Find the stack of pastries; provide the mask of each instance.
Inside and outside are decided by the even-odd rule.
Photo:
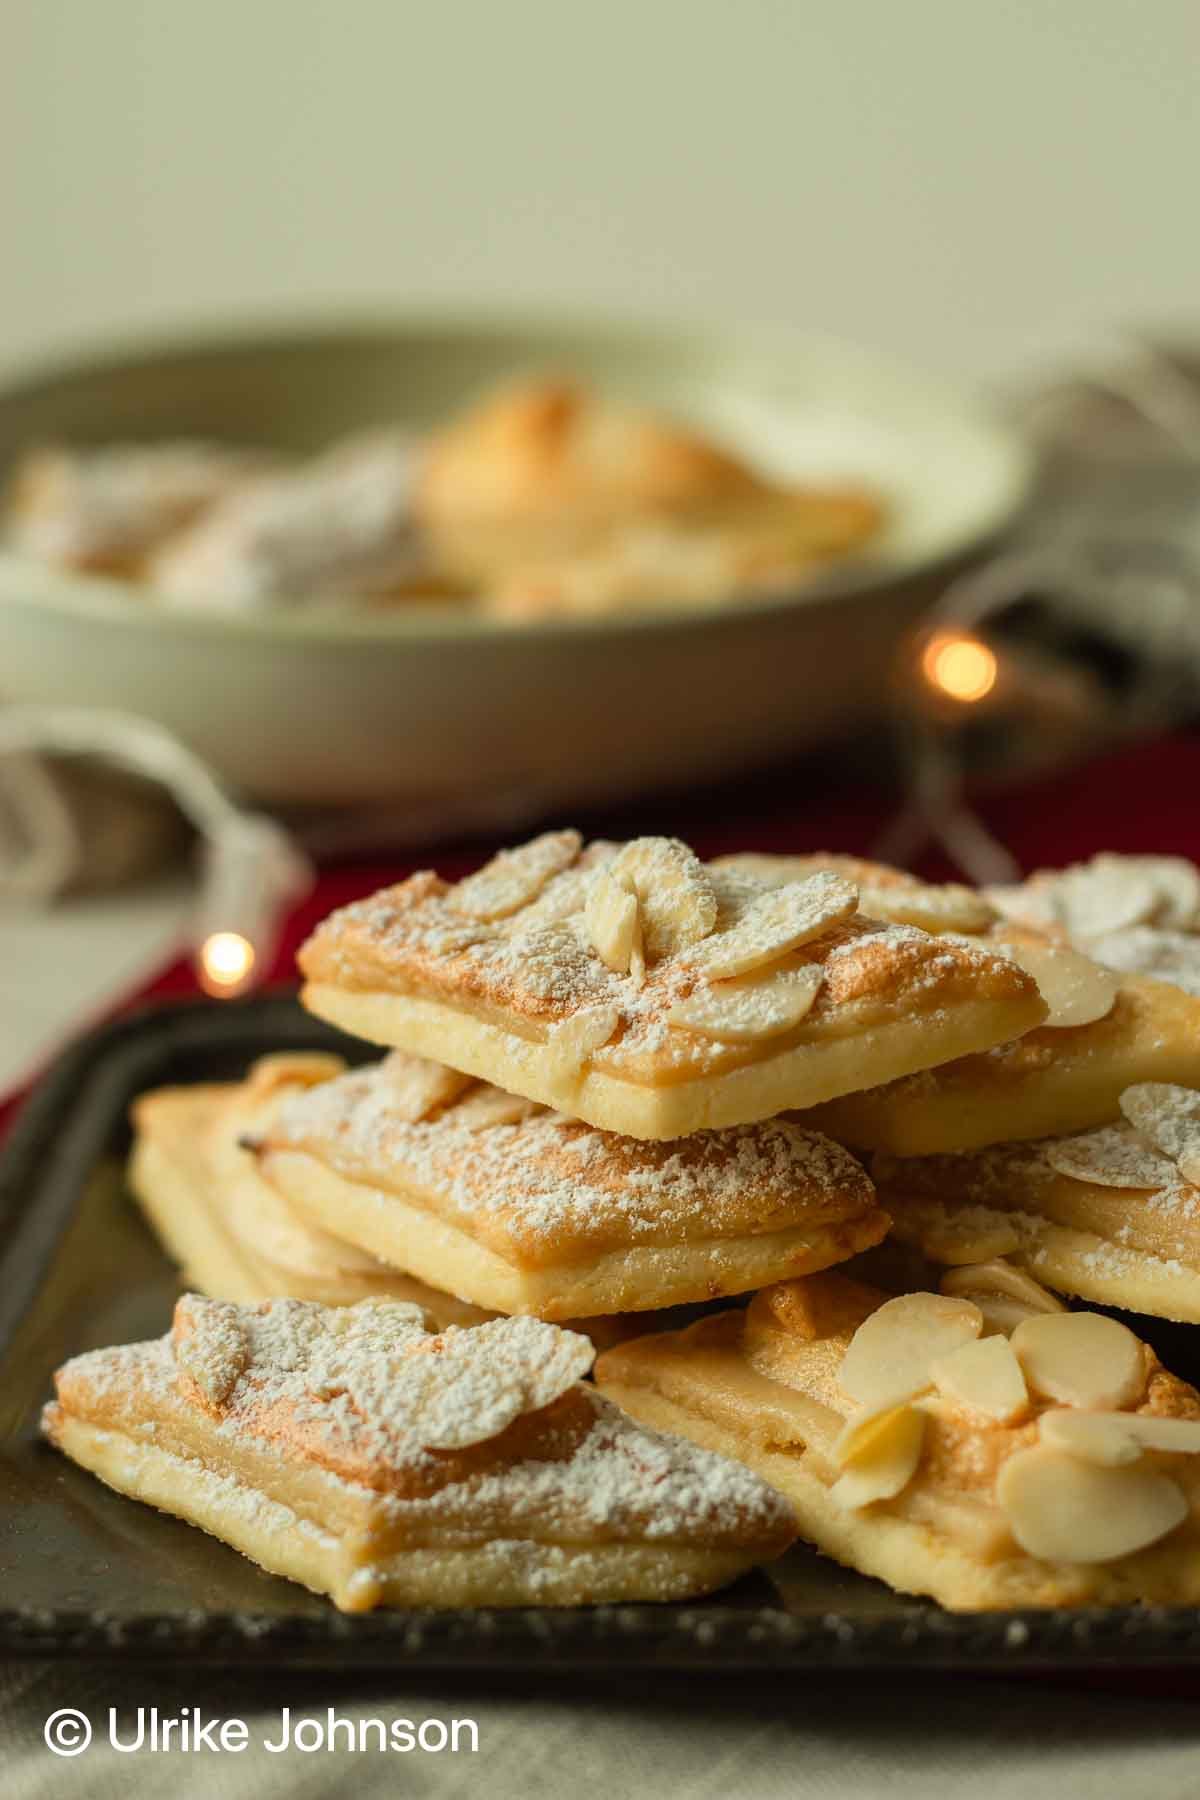
[[[191,1285],[164,1340],[83,1354],[60,1369],[46,1434],[109,1484],[187,1519],[353,1611],[381,1604],[571,1604],[704,1593],[803,1539],[855,1569],[962,1609],[1200,1599],[1200,1396],[1112,1314],[1067,1308],[1066,1297],[1200,1323],[1200,999],[1174,976],[1200,964],[1200,872],[1173,858],[1109,858],[987,895],[849,858],[740,856],[705,865],[678,839],[592,843],[560,830],[505,852],[456,885],[425,871],[327,918],[299,955],[308,1010],[383,1053],[353,1070],[328,1055],[271,1055],[238,1084],[157,1091],[136,1104],[133,1191]]]

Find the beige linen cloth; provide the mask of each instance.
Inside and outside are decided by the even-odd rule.
[[[586,1676],[497,1681],[400,1672],[346,1676],[60,1664],[0,1665],[0,1791],[6,1800],[57,1800],[74,1792],[98,1800],[169,1794],[173,1800],[258,1800],[278,1794],[294,1800],[346,1791],[363,1800],[392,1795],[537,1800],[735,1800],[1075,1800],[1192,1800],[1200,1791],[1200,1712],[1188,1698],[1146,1697],[1115,1677],[1104,1690],[934,1674],[900,1681],[882,1674],[787,1678],[640,1675],[619,1691]],[[340,1716],[477,1721],[478,1753],[311,1751],[178,1754],[121,1753],[101,1746],[109,1706],[118,1706],[125,1731],[139,1705],[247,1719],[251,1737],[277,1737],[279,1707],[321,1715],[332,1704]],[[97,1728],[92,1748],[70,1761],[53,1757],[42,1743],[42,1721],[62,1705],[81,1708]]]

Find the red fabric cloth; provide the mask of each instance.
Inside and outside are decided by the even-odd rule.
[[[979,812],[1025,870],[1077,861],[1103,849],[1180,854],[1200,862],[1200,736],[1179,735],[1127,749],[1089,764],[977,802]],[[743,849],[783,852],[827,849],[867,854],[892,815],[895,801],[876,787],[863,784],[833,788],[808,772],[702,798],[694,794],[627,821],[602,820],[596,829],[621,836],[626,828],[678,832],[705,857]],[[451,877],[464,872],[489,851],[480,848],[443,855],[431,851],[386,863],[351,863],[323,871],[313,891],[286,921],[267,985],[293,984],[295,952],[318,921],[334,909],[431,863]],[[190,963],[180,958],[126,1002],[194,996],[198,991]],[[956,872],[935,853],[922,860],[919,872],[939,878]],[[15,1110],[18,1096],[0,1105],[0,1133]]]

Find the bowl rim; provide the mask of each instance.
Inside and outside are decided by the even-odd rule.
[[[999,416],[967,385],[851,339],[793,326],[587,309],[459,304],[254,313],[105,336],[93,349],[82,343],[18,367],[0,365],[0,406],[31,399],[45,386],[166,359],[243,354],[345,340],[430,335],[585,337],[620,347],[703,349],[740,343],[765,358],[805,354],[845,359],[914,386],[990,441],[1000,469],[993,496],[975,520],[933,553],[888,561],[867,555],[831,565],[796,587],[749,592],[732,602],[647,605],[627,612],[514,621],[445,602],[410,601],[384,612],[331,600],[259,612],[156,607],[133,583],[100,574],[65,571],[0,545],[0,606],[46,611],[187,638],[309,643],[389,644],[482,641],[543,643],[650,632],[683,632],[771,618],[869,596],[947,569],[997,537],[1020,513],[1033,491],[1037,455],[1028,437],[1011,421]]]

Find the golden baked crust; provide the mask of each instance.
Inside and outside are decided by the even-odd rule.
[[[365,1249],[482,1305],[558,1319],[699,1302],[761,1285],[763,1280],[825,1267],[881,1240],[889,1223],[858,1160],[828,1140],[779,1121],[696,1135],[669,1145],[617,1137],[460,1076],[447,1094],[424,1076],[449,1073],[402,1052],[340,1077],[292,1098],[261,1132],[261,1171],[293,1208],[325,1228],[335,1225]]]
[[[785,1548],[795,1531],[787,1504],[743,1469],[634,1427],[580,1381],[593,1356],[586,1340],[537,1320],[506,1320],[430,1336],[418,1308],[377,1300],[335,1309],[287,1299],[239,1306],[187,1295],[177,1304],[172,1332],[162,1340],[85,1353],[60,1368],[42,1427],[51,1441],[113,1486],[199,1524],[268,1568],[331,1595],[338,1607],[358,1611],[382,1604],[569,1604],[633,1598],[667,1599],[704,1591]]]
[[[629,1137],[663,1138],[752,1121],[877,1083],[882,1076],[929,1066],[1024,1033],[1046,1015],[1035,984],[1020,968],[983,946],[860,917],[852,885],[829,873],[779,887],[736,871],[704,868],[677,840],[652,838],[583,847],[578,834],[558,831],[504,854],[456,888],[427,871],[332,915],[300,950],[305,1005],[356,1035],[425,1055]],[[649,932],[646,956],[626,945],[615,963],[599,950],[592,910],[601,898],[633,906],[635,930]],[[727,1024],[693,1024],[696,1008],[720,1011]]]
[[[956,1610],[1193,1601],[1200,1593],[1196,1514],[1200,1483],[1200,1395],[1162,1368],[1148,1347],[1105,1318],[1096,1330],[1114,1333],[1134,1375],[1115,1411],[1087,1414],[1041,1390],[1044,1324],[1023,1340],[981,1338],[969,1303],[918,1295],[892,1301],[891,1308],[964,1309],[964,1341],[1016,1374],[1018,1396],[1007,1416],[992,1416],[953,1394],[947,1358],[901,1384],[894,1403],[872,1413],[840,1385],[861,1325],[875,1320],[886,1295],[832,1272],[759,1294],[745,1313],[722,1314],[682,1332],[633,1341],[606,1352],[596,1366],[597,1385],[637,1418],[743,1460],[794,1501],[804,1535],[825,1553],[904,1592],[927,1593]],[[1077,1546],[1049,1558],[1021,1545],[1060,1528],[1039,1495],[1040,1519],[1026,1493],[1014,1492],[1014,1477],[1047,1462],[1085,1489]],[[1097,1418],[1134,1476],[1049,1447],[1064,1415],[1071,1430],[1078,1418]],[[1112,1555],[1105,1536],[1135,1528],[1108,1517],[1103,1503],[1110,1488],[1139,1508],[1159,1506],[1136,1549]],[[1188,1449],[1166,1454],[1132,1439],[1161,1420],[1183,1420]],[[899,1423],[915,1427],[914,1452],[887,1480],[897,1449],[886,1436]],[[1070,1334],[1096,1315],[1056,1314]]]
[[[1118,980],[1116,1000],[1107,1016],[1076,1028],[1040,1027],[1013,1041],[818,1107],[804,1121],[861,1150],[885,1150],[897,1156],[938,1155],[1080,1130],[1108,1123],[1118,1115],[1120,1093],[1140,1082],[1171,1082],[1200,1086],[1200,1000],[1165,982],[1128,975]]]

